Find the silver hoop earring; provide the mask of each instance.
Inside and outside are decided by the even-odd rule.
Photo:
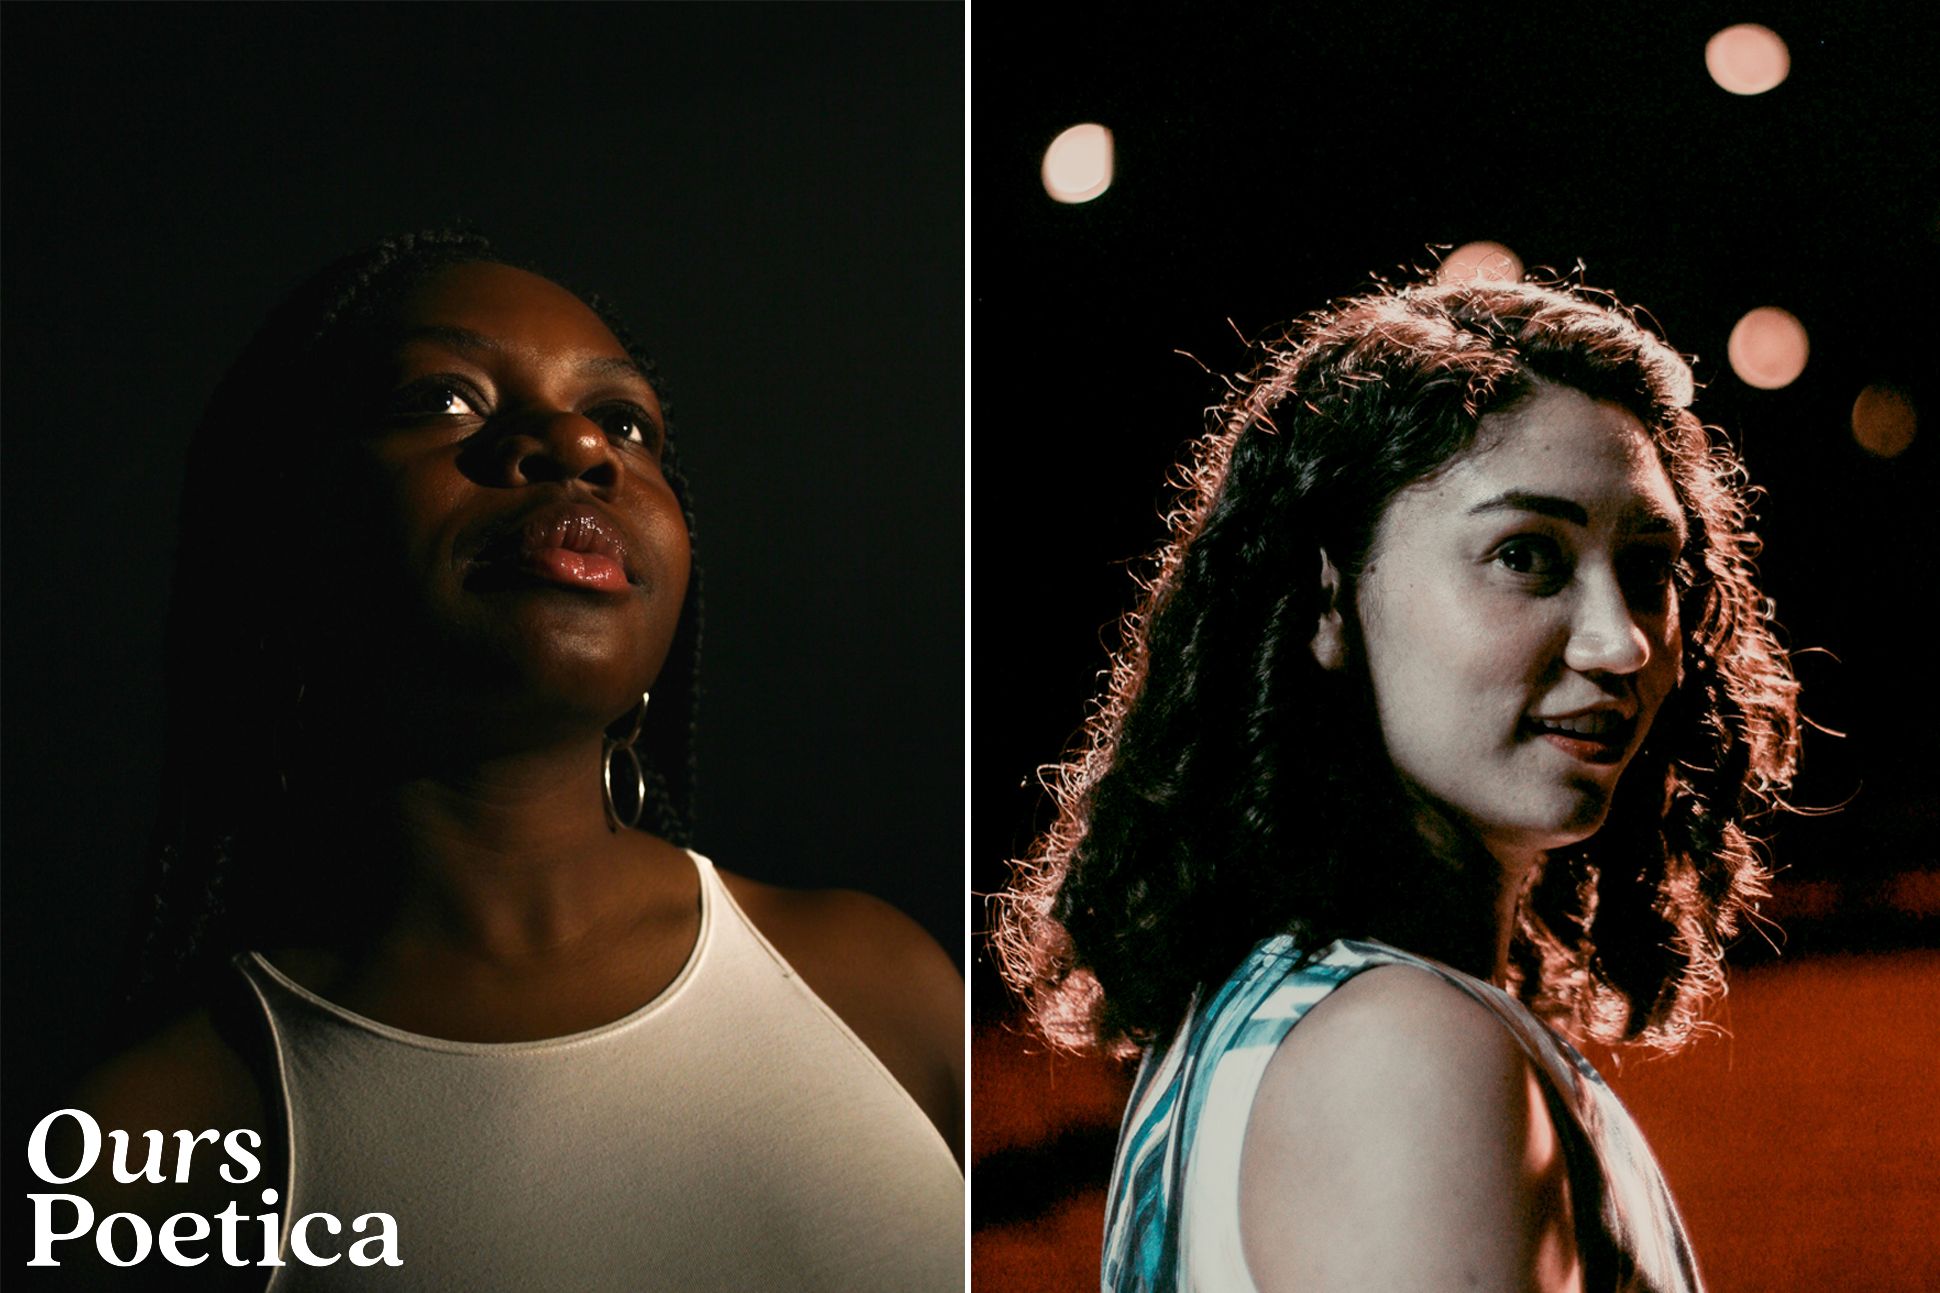
[[[644,810],[647,790],[643,766],[634,747],[641,733],[651,693],[643,692],[638,705],[634,710],[628,733],[623,741],[606,734],[602,739],[602,785],[605,814],[610,830],[616,832],[637,827]],[[630,768],[633,791],[629,813],[622,815],[614,796],[615,764],[623,757],[626,765]]]

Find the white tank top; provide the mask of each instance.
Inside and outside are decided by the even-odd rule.
[[[688,963],[660,995],[623,1019],[577,1035],[519,1043],[470,1043],[419,1036],[354,1015],[296,984],[254,952],[236,958],[270,1023],[288,1138],[284,1254],[267,1287],[277,1293],[338,1289],[562,1291],[577,1293],[773,1288],[911,1293],[963,1287],[963,1177],[943,1139],[899,1083],[754,928],[704,858],[693,854],[701,876],[700,931]],[[395,1217],[402,1267],[307,1266],[289,1251],[289,1222],[313,1211],[337,1216],[345,1232],[308,1227],[312,1251],[348,1253],[353,1219],[374,1210]]]

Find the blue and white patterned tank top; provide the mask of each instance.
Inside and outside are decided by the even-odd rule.
[[[1692,1250],[1662,1174],[1630,1115],[1588,1062],[1508,993],[1445,966],[1378,943],[1341,940],[1306,965],[1289,936],[1277,936],[1260,943],[1230,978],[1190,1013],[1170,1044],[1149,1050],[1138,1073],[1122,1127],[1107,1203],[1102,1285],[1106,1293],[1250,1293],[1255,1289],[1242,1254],[1239,1214],[1240,1161],[1246,1126],[1262,1076],[1276,1049],[1307,1011],[1355,974],[1378,965],[1410,965],[1443,978],[1491,1010],[1519,1042],[1544,1080],[1549,1108],[1565,1149],[1586,1292],[1699,1293],[1701,1286]]]

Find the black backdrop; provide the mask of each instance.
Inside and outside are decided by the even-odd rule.
[[[1025,31],[973,21],[973,609],[972,887],[989,893],[1049,814],[1035,777],[1079,728],[1132,588],[1125,566],[1160,542],[1167,470],[1223,392],[1213,376],[1242,364],[1246,338],[1335,297],[1437,262],[1431,250],[1489,238],[1514,248],[1528,266],[1571,271],[1651,311],[1675,346],[1697,355],[1699,417],[1728,431],[1768,494],[1760,510],[1766,580],[1791,646],[1829,651],[1799,657],[1808,716],[1849,736],[1808,735],[1798,803],[1850,806],[1830,818],[1787,818],[1772,840],[1780,907],[1826,916],[1788,921],[1790,951],[1934,937],[1903,900],[1935,863],[1936,691],[1927,676],[1940,400],[1932,380],[1940,245],[1934,10],[1914,3],[1493,6],[1402,4],[1218,7],[1179,3],[1042,12]],[[1765,304],[1788,308],[1809,330],[1812,356],[1796,383],[1769,393],[1744,386],[1725,364],[1725,339],[1742,313]],[[1770,93],[1741,99],[1716,87],[1703,64],[1709,35],[1746,19],[1774,27],[1791,47],[1791,77]],[[1048,200],[1037,175],[1042,151],[1063,128],[1090,120],[1115,132],[1117,179],[1095,202],[1068,207]],[[1898,385],[1925,419],[1911,450],[1888,462],[1860,451],[1847,428],[1853,400],[1868,382]],[[981,953],[972,986],[979,1019],[1002,1017],[1006,1001]]]
[[[4,790],[3,813],[6,1171],[16,1171],[23,1121],[40,1115],[97,1043],[155,797],[162,693],[159,644],[181,454],[201,401],[269,305],[308,270],[381,234],[469,218],[508,251],[612,297],[659,358],[672,386],[707,580],[699,845],[725,866],[779,883],[868,889],[917,916],[954,955],[962,952],[963,12],[959,6],[13,6],[4,11]]]

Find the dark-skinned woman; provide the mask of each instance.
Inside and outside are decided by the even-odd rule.
[[[107,1130],[156,1131],[254,1131],[259,1171],[207,1141],[178,1182],[171,1136],[163,1182],[117,1183],[108,1153],[78,1187],[98,1213],[131,1211],[157,1232],[157,1250],[129,1274],[262,1289],[932,1289],[961,1287],[961,983],[948,957],[912,921],[859,893],[787,891],[731,875],[690,850],[693,696],[700,608],[689,512],[655,368],[604,307],[500,259],[482,239],[442,233],[393,239],[323,270],[280,305],[216,392],[191,451],[171,634],[171,769],[141,991],[150,1013],[174,1020],[97,1073],[73,1103]],[[158,1251],[167,1215],[245,1213],[233,1262],[215,1220],[191,1270]],[[131,1251],[131,1226],[105,1251],[79,1239],[55,1251],[80,1263]]]

